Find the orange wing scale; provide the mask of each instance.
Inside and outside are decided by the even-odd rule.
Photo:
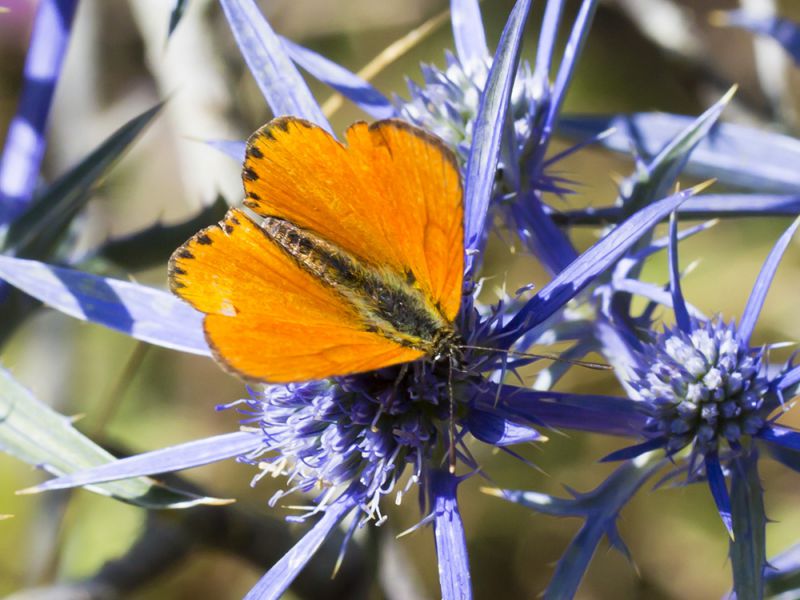
[[[365,329],[359,317],[337,294],[301,269],[279,248],[241,210],[231,209],[220,224],[204,229],[175,252],[170,262],[170,279],[172,290],[207,316],[204,322],[206,336],[217,359],[236,374],[248,379],[278,383],[302,381],[371,370],[418,359],[423,355],[421,351],[401,346]]]
[[[370,126],[365,123],[356,123],[346,132],[347,148],[322,129],[300,119],[284,117],[271,121],[250,137],[244,171],[245,205],[260,215],[281,217],[315,232],[365,261],[389,268],[401,275],[411,272],[422,291],[449,321],[455,320],[460,305],[463,277],[463,216],[462,193],[458,168],[452,152],[437,138],[398,120],[380,121]]]

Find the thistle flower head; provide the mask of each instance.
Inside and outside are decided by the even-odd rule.
[[[737,339],[735,325],[716,320],[701,322],[693,319],[691,331],[685,332],[678,328],[666,330],[643,348],[641,364],[646,366],[638,369],[631,385],[654,411],[645,428],[649,437],[666,439],[665,446],[668,453],[675,453],[693,442],[698,453],[716,452],[723,441],[736,448],[742,437],[755,435],[766,423],[766,413],[774,408],[774,394],[763,368],[764,350],[748,348]]]
[[[256,481],[268,475],[286,477],[288,485],[271,498],[271,504],[294,492],[322,491],[311,511],[296,518],[301,520],[324,510],[347,489],[358,487],[363,518],[382,522],[380,500],[391,494],[398,503],[417,484],[428,485],[429,471],[446,467],[454,456],[471,468],[477,467],[468,457],[456,450],[467,431],[480,439],[482,431],[489,431],[494,424],[481,422],[481,411],[472,411],[469,399],[476,396],[484,380],[479,373],[495,369],[506,359],[504,351],[457,349],[455,359],[430,359],[327,380],[285,385],[268,385],[250,389],[251,397],[220,408],[236,407],[243,416],[242,425],[261,434],[262,445],[239,459],[258,466]],[[481,345],[501,318],[500,308],[481,317],[466,296],[462,310],[461,323],[465,344]],[[540,436],[533,430],[518,424],[519,431],[527,432],[529,441]]]
[[[466,163],[471,145],[474,126],[478,112],[481,94],[486,84],[491,61],[474,60],[464,65],[454,54],[446,53],[446,69],[441,70],[434,66],[423,64],[421,68],[424,84],[420,86],[409,80],[408,85],[410,97],[407,101],[396,96],[395,103],[400,117],[437,135],[455,149],[462,166]],[[523,148],[530,138],[536,108],[540,103],[535,93],[530,65],[524,60],[518,70],[511,93],[508,118],[513,122],[515,147]]]
[[[274,495],[270,504],[293,492],[309,492],[320,485],[324,491],[313,512],[324,510],[328,499],[334,499],[351,484],[356,483],[363,489],[365,515],[380,520],[379,500],[384,496],[396,492],[398,502],[409,488],[423,477],[425,466],[447,443],[447,429],[450,417],[449,377],[458,377],[445,362],[420,362],[403,367],[393,367],[374,372],[345,377],[332,381],[321,381],[283,386],[266,386],[244,402],[245,424],[259,428],[263,435],[263,448],[246,456],[262,471],[257,477],[286,475],[290,486]],[[408,468],[412,474],[401,490],[397,484]],[[455,413],[463,413],[460,405]]]

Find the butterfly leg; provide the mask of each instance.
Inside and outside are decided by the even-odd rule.
[[[448,439],[449,470],[451,474],[455,474],[456,468],[455,416],[455,401],[453,389],[453,371],[456,364],[455,356],[450,355],[450,363],[448,371],[448,386],[449,408]]]
[[[382,414],[390,412],[397,397],[398,391],[401,383],[407,374],[409,369],[409,363],[403,363],[400,367],[398,374],[394,381],[390,395],[386,404],[380,406],[372,422],[371,427],[372,431],[377,431],[377,422]]]

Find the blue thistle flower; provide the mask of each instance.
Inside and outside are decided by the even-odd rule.
[[[526,392],[507,399],[507,404],[534,410],[535,404],[541,419],[550,426],[586,430],[586,417],[605,421],[601,427],[607,434],[637,437],[644,441],[609,454],[603,461],[626,461],[601,486],[586,494],[573,493],[574,499],[562,499],[523,490],[494,490],[490,493],[548,514],[582,516],[587,522],[558,565],[545,597],[570,597],[574,594],[596,548],[605,532],[614,547],[630,555],[615,527],[619,512],[648,479],[670,464],[672,468],[660,483],[685,474],[687,484],[706,480],[723,523],[731,537],[731,555],[735,590],[739,597],[753,597],[752,590],[763,590],[766,567],[764,495],[758,474],[758,460],[764,452],[800,473],[800,432],[776,422],[787,407],[785,400],[800,392],[800,369],[791,362],[781,366],[770,365],[767,348],[751,347],[750,340],[766,296],[782,256],[800,224],[797,219],[778,240],[763,265],[738,325],[718,317],[710,320],[690,313],[681,291],[677,255],[677,221],[673,213],[668,240],[670,281],[668,294],[675,313],[676,324],[658,333],[639,328],[650,323],[650,308],[640,318],[620,318],[619,307],[599,315],[606,331],[624,365],[617,373],[630,397],[552,397],[551,404],[581,409],[571,416],[541,405],[545,397]]]
[[[668,453],[672,454],[693,443],[693,453],[703,456],[719,452],[722,441],[735,450],[741,449],[742,437],[756,435],[767,423],[768,416],[779,404],[776,394],[765,374],[764,350],[747,348],[738,338],[735,325],[718,320],[700,321],[692,317],[689,332],[676,327],[667,329],[651,342],[644,344],[639,356],[640,367],[629,384],[642,400],[653,407],[654,414],[646,421],[645,430],[650,438],[663,444]]]
[[[421,87],[411,80],[407,82],[410,97],[408,101],[396,96],[394,101],[400,117],[437,135],[454,148],[463,167],[468,158],[482,91],[486,85],[491,60],[488,55],[482,60],[475,60],[465,65],[456,55],[446,52],[446,69],[441,70],[432,65],[424,64],[420,67],[425,85]],[[509,101],[508,118],[513,124],[513,145],[521,149],[529,140],[537,107],[542,99],[535,96],[530,65],[523,60],[515,75]],[[504,168],[501,163],[497,169]]]
[[[296,519],[302,520],[325,510],[340,494],[355,484],[362,509],[363,524],[370,518],[381,524],[380,503],[382,497],[394,493],[399,502],[412,485],[427,480],[432,465],[441,466],[441,460],[434,460],[434,454],[446,446],[449,403],[446,375],[435,373],[427,363],[414,363],[403,374],[396,368],[330,381],[319,381],[286,386],[267,386],[259,390],[251,390],[252,398],[236,403],[238,410],[244,414],[243,425],[261,430],[262,446],[242,457],[243,461],[254,464],[259,470],[256,480],[266,475],[286,476],[292,487],[274,494],[269,505],[292,493],[324,489],[312,510]],[[409,467],[411,478],[400,490],[396,486]]]
[[[778,241],[763,266],[744,311],[739,327],[720,319],[702,320],[690,317],[680,286],[677,252],[677,220],[674,214],[670,223],[670,286],[676,324],[642,345],[634,354],[636,366],[629,383],[648,416],[641,433],[648,441],[611,454],[603,460],[616,460],[634,457],[656,448],[664,448],[669,457],[690,446],[688,478],[694,480],[703,477],[707,479],[724,524],[733,537],[734,526],[728,489],[725,484],[724,462],[753,453],[751,440],[767,440],[769,444],[792,446],[800,444],[800,434],[777,425],[771,415],[783,406],[783,395],[795,373],[790,363],[774,374],[769,374],[765,348],[750,348],[750,339],[766,295],[780,260],[800,222],[796,220]]]
[[[418,483],[424,502],[435,480],[438,485],[455,470],[454,458],[472,470],[479,469],[462,440],[469,434],[484,442],[500,446],[546,439],[535,430],[531,418],[489,413],[475,406],[470,399],[487,395],[483,373],[496,371],[509,361],[503,349],[494,351],[482,344],[492,343],[489,337],[498,327],[503,311],[502,303],[484,317],[473,309],[470,295],[465,300],[462,322],[466,346],[458,367],[442,362],[423,361],[333,379],[296,384],[250,387],[251,398],[220,406],[222,410],[235,407],[243,416],[242,426],[260,436],[262,443],[238,458],[260,469],[253,482],[267,475],[286,477],[291,486],[270,498],[270,506],[288,494],[323,489],[311,510],[293,520],[302,520],[324,511],[343,494],[355,495],[360,512],[359,527],[369,520],[383,523],[379,505],[384,496],[394,495],[397,503]],[[397,485],[408,474],[408,478],[401,488]]]

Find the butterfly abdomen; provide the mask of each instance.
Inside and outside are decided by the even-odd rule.
[[[378,333],[395,342],[422,350],[430,354],[437,352],[442,340],[453,336],[452,327],[438,309],[427,304],[420,290],[414,286],[415,279],[411,273],[402,276],[385,269],[379,269],[351,255],[339,247],[308,230],[298,227],[289,221],[274,217],[264,217],[260,225],[268,238],[285,252],[303,269],[344,297],[360,316],[364,329]]]

